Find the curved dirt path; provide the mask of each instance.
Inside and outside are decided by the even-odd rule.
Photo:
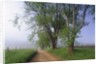
[[[46,51],[40,50],[38,50],[36,55],[32,58],[30,62],[37,62],[50,61],[57,61],[61,59],[59,58],[58,57],[51,54]]]

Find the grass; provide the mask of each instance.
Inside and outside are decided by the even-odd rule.
[[[76,60],[89,59],[95,59],[95,48],[75,48],[74,52],[72,56],[69,56],[66,48],[60,48],[53,50],[54,49],[50,49],[47,51],[59,57],[63,60]]]
[[[5,53],[5,62],[6,64],[9,63],[19,63],[26,62],[30,56],[34,53],[36,52],[32,49],[21,49],[19,50],[6,50]]]

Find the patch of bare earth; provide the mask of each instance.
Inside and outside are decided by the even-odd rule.
[[[37,62],[50,61],[57,61],[61,59],[59,58],[58,57],[51,54],[46,51],[40,50],[38,50],[36,55],[34,56],[30,62]]]

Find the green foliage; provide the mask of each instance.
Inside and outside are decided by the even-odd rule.
[[[43,26],[47,24],[51,21],[52,17],[50,15],[46,16],[43,15],[45,14],[40,13],[42,14],[38,14],[34,17],[35,21],[37,21],[38,26]]]
[[[50,47],[50,38],[46,32],[45,31],[42,31],[38,32],[38,34],[39,40],[37,42],[40,47],[40,48],[44,49],[45,48]]]
[[[59,35],[61,38],[65,38],[66,39],[67,34],[68,36],[68,31],[67,27],[63,28],[59,33]]]
[[[74,54],[71,56],[68,55],[68,50],[67,52],[66,48],[60,48],[53,50],[54,49],[49,49],[48,51],[53,54],[59,57],[63,60],[76,60],[89,59],[95,59],[95,49],[93,48],[75,48]]]
[[[36,50],[30,49],[22,49],[18,50],[5,50],[5,63],[19,63],[26,62],[29,57],[36,52],[34,51]]]

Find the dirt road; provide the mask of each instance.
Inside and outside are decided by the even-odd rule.
[[[56,61],[61,60],[59,58],[47,52],[42,50],[38,50],[36,55],[34,56],[30,62],[37,62],[50,61]]]

